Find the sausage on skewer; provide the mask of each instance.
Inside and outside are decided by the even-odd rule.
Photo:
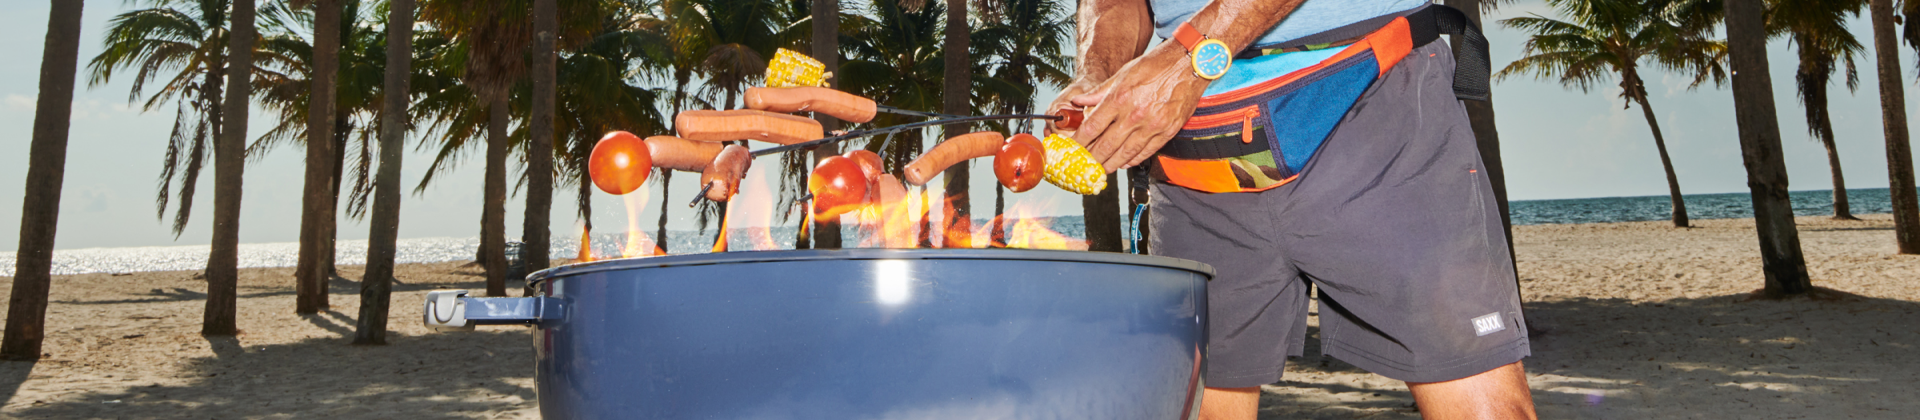
[[[823,128],[817,121],[792,115],[756,110],[736,110],[726,111],[695,110],[681,112],[674,120],[680,137],[689,140],[715,142],[741,140],[753,140],[785,145],[819,139],[824,136]]]
[[[746,90],[743,97],[745,106],[750,109],[784,113],[799,112],[816,112],[826,114],[852,123],[862,123],[871,121],[876,114],[878,107],[873,100],[833,89],[820,87],[799,87],[777,88],[754,87]]]
[[[752,162],[752,157],[746,148],[738,145],[727,145],[702,172],[701,181],[702,185],[708,186],[706,198],[718,202],[728,201],[737,191],[740,183]]]
[[[970,159],[994,155],[1005,141],[1004,136],[998,132],[984,131],[966,134],[943,141],[904,168],[905,180],[914,185],[923,185],[933,177],[953,165]]]
[[[704,172],[726,146],[721,143],[692,141],[670,136],[653,136],[647,138],[645,142],[652,158],[652,165],[659,168],[691,172]]]

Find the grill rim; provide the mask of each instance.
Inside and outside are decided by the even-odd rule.
[[[1132,265],[1183,270],[1202,275],[1209,281],[1216,275],[1211,266],[1197,261],[1161,256],[1089,251],[1011,249],[909,249],[858,248],[854,249],[829,249],[750,251],[673,255],[657,257],[624,258],[572,264],[545,269],[526,276],[529,284],[537,284],[550,279],[609,271],[636,269],[773,262],[861,260],[1018,260]]]

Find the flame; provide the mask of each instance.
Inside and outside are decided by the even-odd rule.
[[[621,196],[627,212],[627,233],[626,242],[620,254],[622,258],[630,258],[666,254],[662,249],[642,231],[639,219],[642,211],[646,208],[650,193],[649,188],[639,188],[633,192]],[[583,256],[588,254],[584,250],[587,246],[583,245]],[[589,239],[583,238],[583,244]]]
[[[583,226],[581,230],[581,237],[576,262],[581,263],[594,261],[590,231]]]
[[[774,192],[767,180],[768,173],[763,165],[755,165],[750,168],[726,206],[727,216],[722,225],[722,238],[732,239],[727,229],[740,228],[750,250],[772,250],[780,248],[780,244],[772,238],[771,229],[774,221],[773,202]],[[724,251],[729,247],[721,246],[716,252]]]
[[[1004,220],[1011,220],[1009,231],[1006,235],[1006,246],[1010,248],[1068,250],[1088,250],[1088,242],[1083,239],[1076,239],[1051,229],[1039,214],[1044,213],[1046,203],[1042,202],[1024,201],[1009,208],[1003,213]]]

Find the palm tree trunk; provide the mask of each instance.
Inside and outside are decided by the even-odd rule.
[[[557,12],[556,0],[534,0],[533,8],[534,46],[531,63],[533,90],[527,168],[529,178],[523,227],[521,259],[529,273],[549,268],[550,226],[552,203],[554,125],[556,92],[556,60]],[[530,285],[524,290],[526,295],[533,295]]]
[[[394,268],[400,205],[400,175],[403,143],[408,121],[409,76],[411,72],[411,41],[415,8],[413,0],[391,0],[389,6],[383,112],[379,132],[380,158],[376,174],[366,270],[361,283],[361,304],[356,325],[354,344],[371,345],[384,345]]]
[[[1762,4],[1751,1],[1726,1],[1726,28],[1736,115],[1744,164],[1747,170],[1765,278],[1764,294],[1773,297],[1803,294],[1812,289],[1799,242],[1788,192],[1788,178],[1784,162],[1766,55],[1766,36],[1762,20]]]
[[[1666,177],[1669,188],[1672,211],[1672,222],[1675,227],[1689,227],[1690,224],[1684,201],[1671,160],[1655,115],[1643,93],[1633,95],[1634,99],[1641,107],[1651,129]],[[1635,75],[1629,71],[1630,82],[1637,86],[1641,86],[1642,81]]]
[[[968,0],[948,1],[945,33],[943,91],[943,112],[952,115],[969,115],[970,91],[970,80]],[[970,163],[962,162],[946,170],[944,175],[944,196],[952,216],[947,218],[943,232],[971,232],[970,201],[968,196],[970,183]],[[947,239],[960,239],[959,243],[942,243],[945,248],[970,248],[970,234],[944,235]],[[968,126],[945,126],[942,131],[947,139],[966,134]]]
[[[481,240],[480,246],[481,258],[484,269],[488,296],[505,297],[505,281],[507,262],[504,252],[504,221],[506,186],[506,157],[508,150],[508,107],[506,94],[499,94],[489,100],[488,124],[486,140]]]
[[[1113,174],[1107,174],[1106,188],[1095,195],[1083,196],[1084,220],[1086,235],[1090,251],[1122,252],[1121,218],[1119,214],[1119,198],[1117,176]]]
[[[215,140],[215,210],[211,248],[205,273],[208,286],[206,306],[203,315],[202,335],[227,336],[238,334],[236,322],[237,286],[237,253],[242,186],[251,88],[252,52],[255,41],[255,0],[238,0],[233,3],[227,62],[226,94],[223,103],[229,111],[224,117],[222,134]]]
[[[660,183],[661,187],[661,210],[657,226],[657,231],[654,239],[656,243],[663,251],[671,252],[668,246],[668,234],[666,226],[668,219],[671,170],[662,171]],[[683,66],[675,66],[675,77],[676,83],[674,91],[673,108],[673,115],[677,116],[683,108],[685,97],[685,88],[689,83],[691,76],[691,70]],[[670,132],[677,133],[677,126]],[[677,119],[669,117],[669,121],[677,121]]]
[[[337,275],[337,268],[338,214],[340,193],[344,177],[345,152],[348,138],[355,127],[349,123],[350,112],[342,110],[335,117],[333,169],[329,179],[328,196],[328,213],[334,216],[323,220],[325,244],[324,250],[320,253],[322,260],[321,266],[324,270],[324,277],[329,280]]]
[[[839,0],[811,0],[812,32],[812,57],[824,64],[824,72],[838,72],[838,14],[840,7]],[[839,222],[828,218],[816,219],[811,229],[801,229],[810,236],[811,248],[824,249],[839,248],[843,246]],[[821,160],[840,154],[837,144],[827,144],[813,151],[813,162],[817,165]],[[817,112],[814,117],[821,122],[824,130],[831,131],[840,129],[840,122],[833,117]],[[835,78],[828,81],[837,89],[839,78]]]
[[[1822,137],[1822,143],[1826,150],[1833,182],[1833,206],[1834,214],[1833,219],[1840,220],[1861,220],[1851,214],[1841,164],[1834,139],[1830,137]],[[1825,114],[1825,108],[1820,111]]]
[[[60,199],[70,125],[83,6],[79,1],[52,0],[47,30],[44,41],[28,173],[26,181],[19,242],[3,340],[0,344],[0,357],[9,360],[37,360],[41,355],[50,278],[52,253],[55,243]]]
[[[313,65],[308,107],[306,168],[302,200],[302,215],[296,276],[296,313],[317,313],[328,308],[327,285],[328,267],[321,266],[324,259],[321,254],[329,251],[327,244],[332,238],[326,235],[326,222],[333,219],[331,195],[328,189],[335,155],[333,130],[336,126],[335,97],[337,75],[341,7],[338,0],[319,0],[315,2]]]
[[[1904,94],[1898,59],[1898,46],[1894,36],[1893,5],[1892,0],[1870,0],[1870,13],[1878,71],[1884,135],[1886,143],[1890,183],[1890,195],[1895,223],[1895,236],[1900,254],[1920,254],[1920,192],[1917,192],[1904,103]]]

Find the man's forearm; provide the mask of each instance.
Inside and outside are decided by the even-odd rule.
[[[1190,18],[1189,22],[1202,34],[1225,43],[1236,52],[1244,50],[1298,7],[1304,0],[1212,0]]]
[[[1080,0],[1077,14],[1077,82],[1096,84],[1103,82],[1132,60],[1142,54],[1153,37],[1154,26],[1148,8],[1147,0]]]

